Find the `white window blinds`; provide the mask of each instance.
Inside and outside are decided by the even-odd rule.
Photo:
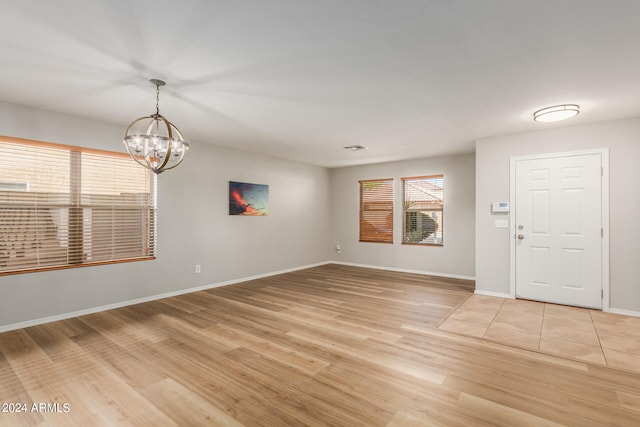
[[[0,137],[0,274],[5,274],[115,262],[149,259],[155,257],[156,225],[156,177],[148,170],[139,166],[125,154],[11,138]]]

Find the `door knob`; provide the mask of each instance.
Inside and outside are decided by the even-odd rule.
[[[524,235],[522,234],[518,234],[517,237],[517,239],[522,240],[524,239]]]

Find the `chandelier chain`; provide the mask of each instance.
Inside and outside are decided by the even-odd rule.
[[[160,85],[158,84],[156,84],[156,115],[159,116],[159,101]]]

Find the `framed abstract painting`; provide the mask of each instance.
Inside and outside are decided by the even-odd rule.
[[[269,189],[268,185],[248,183],[229,181],[229,215],[262,216],[267,216],[269,213],[268,199]]]

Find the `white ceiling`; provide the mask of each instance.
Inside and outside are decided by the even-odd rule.
[[[261,153],[329,167],[334,167],[474,151],[474,141],[482,137],[621,118],[640,116],[640,0],[217,0],[0,0],[0,100],[112,122],[125,128],[133,119],[155,111],[155,88],[147,79],[158,78],[168,82],[161,92],[160,111],[183,131],[186,139]],[[562,124],[533,123],[533,110],[560,103],[579,103],[582,114]],[[341,147],[358,144],[369,149],[352,153]]]

